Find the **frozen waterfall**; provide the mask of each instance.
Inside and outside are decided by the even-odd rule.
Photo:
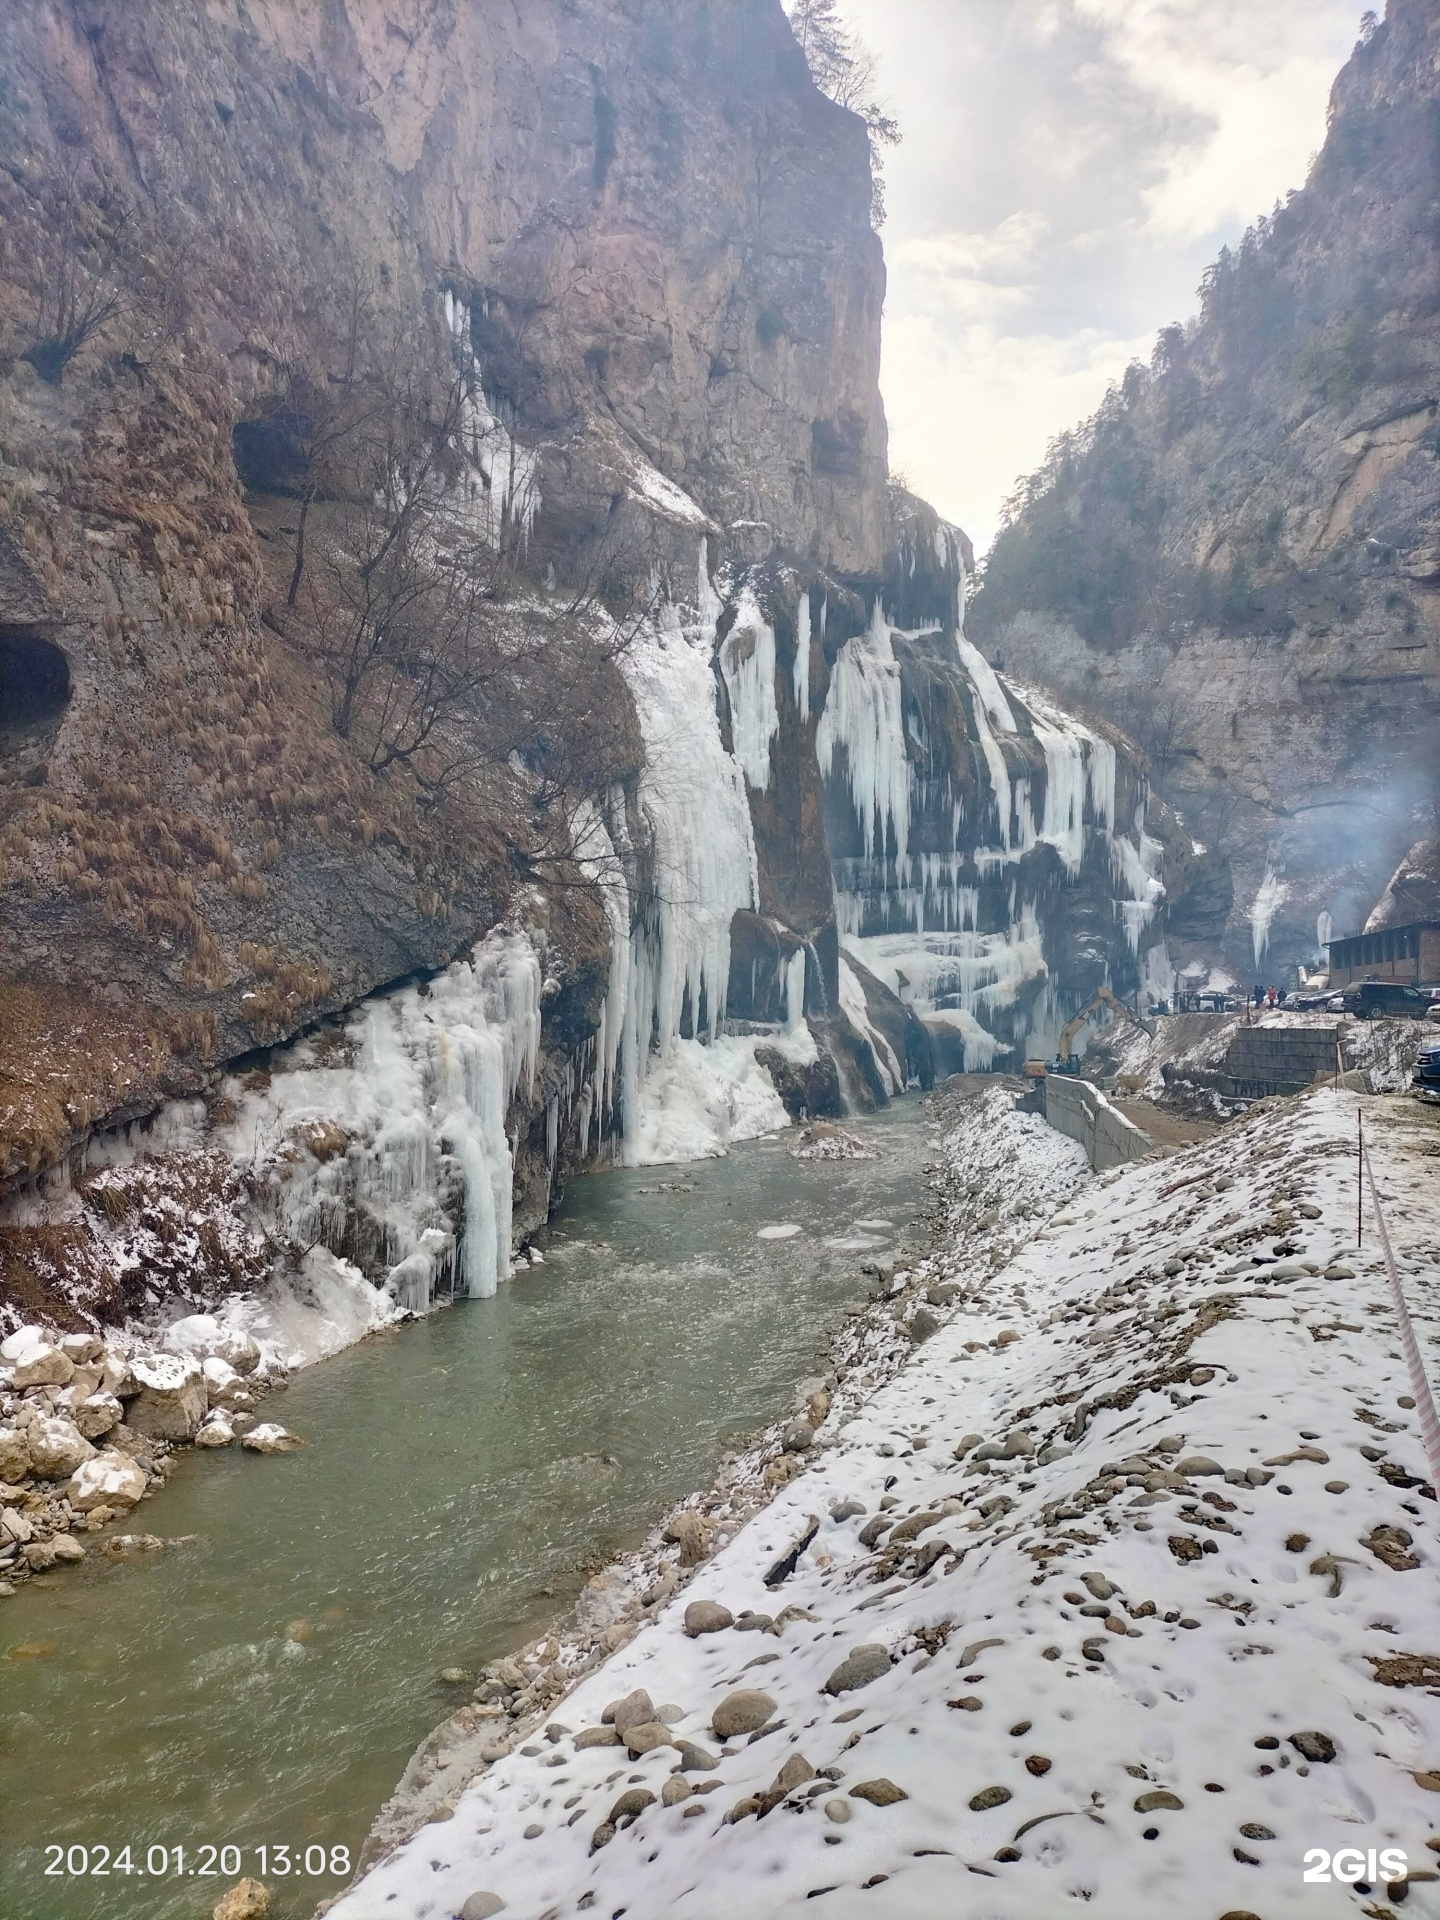
[[[426,1311],[443,1285],[469,1297],[487,1297],[509,1273],[514,1155],[505,1127],[511,1101],[521,1088],[533,1095],[540,1037],[541,964],[525,933],[497,930],[480,942],[471,955],[428,982],[364,1002],[341,1031],[298,1043],[278,1069],[227,1086],[238,1113],[220,1135],[234,1158],[267,1177],[279,1226],[294,1245],[323,1245],[387,1271],[383,1284],[400,1309]]]

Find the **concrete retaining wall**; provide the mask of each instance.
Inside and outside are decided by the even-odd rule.
[[[1050,1125],[1083,1145],[1093,1169],[1099,1172],[1138,1158],[1152,1150],[1150,1137],[1121,1113],[1091,1083],[1068,1075],[1048,1074],[1042,1082],[1045,1119]]]

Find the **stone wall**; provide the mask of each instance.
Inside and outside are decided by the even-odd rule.
[[[1097,1173],[1142,1157],[1152,1150],[1151,1138],[1115,1108],[1091,1083],[1070,1076],[1050,1074],[1042,1082],[1045,1120],[1054,1128],[1081,1143]]]

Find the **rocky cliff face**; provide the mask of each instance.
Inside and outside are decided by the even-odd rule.
[[[482,0],[222,8],[85,1],[10,10],[0,22],[0,659],[7,710],[0,736],[0,1180],[28,1177],[168,1095],[206,1095],[176,1128],[216,1152],[255,1107],[294,1190],[277,1212],[424,1294],[444,1274],[504,1272],[452,1234],[513,1173],[515,1235],[534,1229],[567,1169],[604,1148],[643,1158],[707,1150],[792,1112],[874,1102],[941,1068],[1039,1048],[1098,978],[1138,985],[1186,856],[1123,741],[997,679],[960,633],[969,548],[920,503],[889,490],[877,367],[883,278],[863,124],[815,89],[776,1],[537,0],[519,11]],[[272,1051],[329,1021],[331,1034],[281,1058]],[[374,1015],[340,1016],[386,985]],[[441,992],[422,979],[461,959]]]
[[[1062,442],[996,543],[974,619],[988,654],[1132,728],[1149,751],[1152,775],[1208,850],[1195,890],[1169,923],[1174,957],[1214,959],[1245,980],[1315,956],[1318,922],[1356,931],[1434,802],[1435,728],[1440,709],[1440,333],[1435,211],[1440,172],[1440,19],[1424,0],[1392,0],[1385,21],[1357,51],[1334,85],[1328,136],[1307,183],[1207,274],[1197,321],[1162,332],[1150,369],[1134,367],[1094,420]]]

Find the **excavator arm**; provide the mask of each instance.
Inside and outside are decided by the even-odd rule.
[[[1140,1027],[1149,1037],[1154,1038],[1154,1026],[1142,1019],[1106,986],[1102,984],[1096,990],[1088,1004],[1067,1023],[1060,1034],[1057,1050],[1056,1070],[1073,1072],[1078,1070],[1078,1060],[1071,1051],[1073,1043],[1080,1030],[1094,1013],[1104,1008]]]

